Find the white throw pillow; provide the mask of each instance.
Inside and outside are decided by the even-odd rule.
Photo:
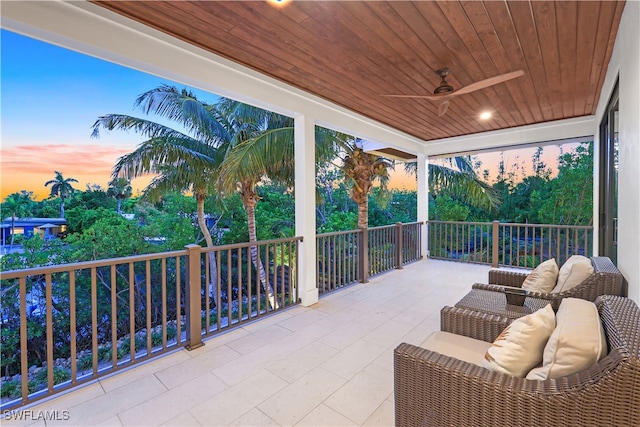
[[[522,289],[535,292],[550,292],[555,287],[558,278],[559,270],[555,258],[553,258],[539,264],[527,277],[522,284]]]
[[[556,316],[556,327],[544,348],[543,365],[530,371],[525,378],[543,380],[549,378],[555,378],[564,376],[587,369],[607,353],[607,345],[600,317],[596,305],[587,300],[572,298],[564,298],[561,303]]]
[[[555,327],[555,314],[550,304],[544,308],[526,316],[517,319],[503,330],[485,354],[483,364],[486,368],[518,377],[523,377],[534,367],[540,364],[543,359],[543,351],[546,344]]]
[[[590,259],[580,255],[572,255],[559,270],[557,284],[552,292],[557,293],[567,291],[577,286],[581,283],[594,272],[594,270]]]

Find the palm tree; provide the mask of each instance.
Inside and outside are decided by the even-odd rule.
[[[440,191],[445,191],[464,200],[472,206],[483,209],[489,209],[498,206],[500,202],[500,196],[490,185],[479,179],[474,170],[469,156],[455,156],[447,160],[448,166],[439,164],[431,163],[428,164],[429,183],[429,192],[433,195],[437,195]],[[405,171],[410,174],[417,174],[417,163],[407,163],[405,166]]]
[[[114,177],[109,183],[107,194],[112,197],[116,198],[117,202],[117,213],[120,214],[122,213],[121,206],[123,201],[131,197],[132,193],[132,189],[131,184],[129,179],[121,177]]]
[[[166,85],[162,85],[140,95],[136,100],[134,106],[141,109],[145,114],[154,113],[177,122],[184,128],[185,133],[151,121],[126,115],[113,114],[99,117],[93,126],[92,137],[98,137],[100,127],[109,130],[117,129],[127,131],[132,130],[141,134],[147,139],[140,144],[135,151],[120,158],[114,168],[112,177],[116,179],[120,176],[130,179],[147,174],[158,174],[143,191],[143,197],[157,199],[170,190],[191,190],[197,202],[197,210],[198,224],[208,247],[213,247],[212,237],[204,219],[204,202],[207,196],[212,193],[212,177],[219,162],[216,148],[220,140],[218,136],[225,131],[219,127],[210,105],[200,101],[192,92]],[[214,251],[209,251],[210,276],[211,280],[209,288],[214,301],[217,301],[216,286],[218,274]]]
[[[29,193],[24,191],[20,193],[13,193],[7,196],[2,204],[3,217],[7,213],[11,218],[11,235],[10,248],[13,248],[15,233],[15,222],[16,218],[23,218],[28,216],[32,213],[30,211],[32,199]]]
[[[227,156],[220,173],[222,188],[230,189],[234,182],[240,182],[237,176],[248,177],[265,176],[291,185],[294,174],[294,120],[288,118],[277,123],[270,124],[274,127],[238,143]],[[391,161],[382,157],[363,152],[359,139],[338,132],[316,126],[315,136],[316,142],[316,164],[322,164],[333,161],[342,154],[344,158],[340,167],[352,184],[350,195],[358,206],[358,227],[368,227],[368,196],[375,181],[379,181],[384,191],[389,177],[388,169],[394,166]]]
[[[379,181],[383,193],[385,192],[387,183],[389,178],[388,169],[393,167],[392,162],[385,158],[369,153],[365,153],[363,149],[357,145],[357,139],[353,139],[351,143],[346,145],[347,150],[347,154],[343,161],[342,169],[346,176],[351,180],[352,184],[350,192],[351,197],[358,207],[358,228],[368,228],[368,196],[372,188],[375,181]]]
[[[227,99],[222,99],[216,106],[219,123],[226,129],[226,135],[220,135],[221,139],[226,138],[220,146],[222,162],[217,175],[218,190],[223,194],[239,192],[247,217],[249,242],[257,242],[255,215],[255,209],[259,199],[255,186],[265,177],[290,185],[294,174],[293,151],[293,135],[289,130],[293,125],[293,119],[281,115]],[[277,308],[278,304],[272,287],[266,280],[266,272],[259,255],[257,245],[249,247],[251,257],[270,305]]]
[[[46,182],[45,186],[51,185],[50,198],[58,196],[61,200],[60,213],[60,218],[64,218],[64,209],[65,199],[69,197],[74,191],[74,189],[71,184],[73,182],[78,182],[75,178],[64,178],[60,171],[55,171],[55,178]]]

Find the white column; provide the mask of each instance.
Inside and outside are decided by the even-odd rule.
[[[298,265],[298,279],[299,295],[303,306],[309,306],[318,302],[318,294],[316,272],[316,233],[315,188],[315,123],[312,117],[301,115],[295,117],[295,235],[303,237],[303,241],[300,245]]]
[[[423,237],[421,243],[421,253],[425,258],[427,255],[427,242],[428,234],[427,236],[428,227],[426,227],[426,222],[428,219],[428,161],[428,157],[424,154],[418,152],[417,159],[417,219],[418,222],[425,222],[423,226]]]

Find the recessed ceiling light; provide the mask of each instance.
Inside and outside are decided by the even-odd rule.
[[[279,7],[278,8],[286,6],[287,4],[291,2],[291,0],[267,0],[267,4],[268,3],[275,7]]]
[[[488,120],[492,116],[491,112],[485,111],[486,112],[482,112],[479,117],[480,117],[481,120]]]

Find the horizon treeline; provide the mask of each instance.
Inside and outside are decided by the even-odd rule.
[[[9,198],[21,199],[18,217],[59,217],[60,203],[65,202],[67,230],[63,238],[44,241],[37,235],[27,238],[17,235],[15,244],[21,244],[25,251],[21,254],[6,254],[0,262],[3,270],[33,267],[49,263],[54,258],[58,264],[181,249],[192,243],[205,245],[204,238],[198,226],[195,198],[176,192],[166,193],[157,203],[131,196],[131,191],[118,191],[93,184],[83,191],[76,189],[64,199],[56,198],[34,201],[31,193],[25,190],[8,196],[2,206],[3,219],[11,216]],[[522,165],[519,161],[509,165],[500,162],[497,178],[489,188],[500,197],[497,206],[483,208],[467,203],[461,193],[444,189],[429,194],[429,220],[523,223],[574,225],[591,225],[593,209],[593,148],[591,143],[585,143],[559,155],[556,176],[551,177],[551,167],[541,161],[542,147],[531,157],[533,174],[522,178]],[[317,233],[357,229],[358,207],[350,196],[348,182],[339,168],[318,170],[316,184]],[[256,206],[257,239],[261,240],[294,236],[294,191],[282,185],[267,183],[256,187],[260,201]],[[216,245],[248,241],[246,213],[239,195],[235,194],[224,198],[215,195],[207,198],[205,204],[206,222]],[[417,217],[417,193],[409,190],[386,190],[376,186],[369,195],[368,219],[370,228],[401,222],[415,222]],[[133,219],[124,218],[122,214],[133,214]],[[480,170],[482,165],[476,163],[475,168]]]

